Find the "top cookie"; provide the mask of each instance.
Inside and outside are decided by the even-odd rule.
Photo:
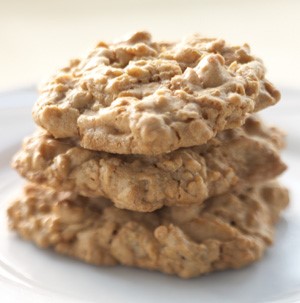
[[[77,137],[82,147],[90,149],[122,154],[137,154],[154,155],[169,152],[179,148],[203,144],[213,137],[218,131],[243,125],[247,113],[255,112],[275,103],[280,99],[280,93],[265,78],[265,70],[261,60],[251,55],[248,45],[230,46],[222,39],[206,38],[196,34],[178,43],[160,42],[153,42],[148,32],[137,32],[126,40],[111,44],[101,42],[84,59],[71,61],[69,65],[50,78],[48,82],[42,86],[40,96],[33,110],[33,116],[36,122],[57,138]]]

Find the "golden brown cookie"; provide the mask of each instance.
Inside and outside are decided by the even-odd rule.
[[[56,139],[44,132],[39,132],[24,141],[23,148],[14,158],[13,165],[19,173],[30,181],[52,187],[57,190],[72,191],[88,197],[96,197],[103,196],[113,201],[116,207],[145,212],[153,211],[163,206],[184,205],[203,202],[207,198],[226,192],[235,186],[240,186],[258,183],[266,180],[273,179],[285,170],[286,166],[281,160],[278,149],[283,146],[283,136],[277,129],[266,127],[257,117],[248,117],[243,127],[221,132],[206,144],[198,147],[180,149],[167,154],[156,156],[130,155],[114,155],[103,152],[89,151],[78,146],[70,139]]]
[[[58,193],[51,189],[46,189],[38,185],[27,185],[23,193],[10,207],[8,211],[10,227],[18,232],[22,237],[35,243],[42,248],[52,248],[57,252],[71,256],[96,265],[114,265],[119,263],[128,266],[134,266],[153,270],[157,270],[185,278],[195,277],[212,271],[243,267],[261,258],[268,245],[272,244],[274,235],[274,225],[277,221],[281,211],[288,205],[288,191],[275,182],[270,182],[259,186],[245,189],[241,193],[234,192],[225,194],[209,199],[204,204],[191,206],[187,208],[173,207],[166,207],[152,213],[141,213],[118,209],[107,200],[86,198],[69,192]]]
[[[280,95],[273,85],[265,79],[265,69],[261,60],[252,55],[248,45],[231,46],[221,39],[207,38],[196,34],[177,43],[169,42],[154,42],[148,32],[138,32],[127,39],[116,43],[101,42],[85,57],[80,60],[74,60],[67,66],[56,73],[41,87],[40,96],[33,110],[33,116],[36,122],[56,138],[76,138],[84,148],[121,154],[137,154],[156,155],[172,151],[179,148],[204,144],[221,130],[242,126],[247,114],[274,104],[279,100]]]

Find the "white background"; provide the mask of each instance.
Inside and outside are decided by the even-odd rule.
[[[199,32],[206,35],[222,37],[233,43],[249,43],[255,53],[264,59],[269,72],[269,78],[277,85],[296,88],[300,86],[300,78],[299,74],[300,66],[300,1],[294,0],[254,0],[250,1],[224,0],[187,0],[183,1],[173,0],[86,0],[82,1],[70,0],[53,0],[49,1],[27,0],[0,0],[0,91],[36,83],[60,66],[64,65],[69,58],[79,56],[95,45],[99,39],[106,39],[113,40],[126,33],[141,29],[150,30],[156,39],[175,39],[192,32]]]
[[[19,185],[19,180],[9,168],[8,164],[16,144],[20,143],[22,137],[31,132],[34,126],[30,116],[30,107],[36,97],[32,89],[20,90],[13,93],[0,93],[0,202],[0,227],[0,301],[5,303],[26,302],[67,302],[63,295],[72,295],[71,303],[83,297],[87,300],[125,302],[169,302],[199,301],[212,302],[256,302],[282,298],[282,302],[298,302],[300,297],[299,234],[299,203],[300,142],[298,128],[300,118],[298,104],[300,81],[299,73],[300,69],[300,1],[260,0],[247,1],[195,0],[190,1],[152,0],[97,0],[0,0],[0,90],[7,90],[29,85],[34,85],[68,60],[85,52],[102,39],[112,40],[126,33],[141,29],[150,30],[156,39],[177,39],[186,34],[194,32],[223,37],[233,43],[249,43],[255,53],[263,58],[269,70],[269,78],[279,86],[295,88],[282,90],[284,102],[279,103],[276,107],[266,110],[266,117],[284,129],[288,134],[288,149],[283,156],[290,167],[282,180],[290,189],[292,203],[278,227],[276,245],[269,249],[262,262],[236,272],[230,271],[216,274],[197,280],[185,281],[155,273],[124,268],[99,269],[37,249],[29,243],[25,243],[7,231],[5,213],[8,190],[14,193]],[[25,289],[6,280],[7,270],[18,269],[19,278],[25,277],[31,287]],[[11,184],[3,190],[5,183]]]

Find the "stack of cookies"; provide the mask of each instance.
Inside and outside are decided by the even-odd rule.
[[[13,160],[13,167],[29,181],[20,197],[13,202],[8,211],[10,226],[24,238],[44,248],[51,247],[56,251],[96,265],[111,265],[120,264],[156,270],[186,278],[198,276],[212,271],[245,266],[261,258],[267,246],[273,243],[274,226],[288,202],[288,191],[275,180],[287,168],[280,158],[280,151],[284,145],[283,135],[278,129],[266,126],[254,113],[279,102],[280,94],[265,77],[265,69],[261,60],[251,54],[248,45],[230,46],[223,40],[194,35],[177,43],[153,41],[148,32],[138,32],[128,38],[115,43],[100,42],[86,57],[71,62],[53,76],[41,87],[40,96],[33,110],[33,118],[40,128],[30,137],[25,139],[21,150]]]

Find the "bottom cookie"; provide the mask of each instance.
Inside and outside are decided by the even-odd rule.
[[[212,198],[201,206],[194,205],[187,208],[177,207],[166,207],[151,213],[141,213],[118,209],[110,201],[103,199],[93,199],[80,196],[70,192],[58,193],[51,189],[31,184],[26,185],[22,194],[8,209],[9,224],[12,229],[17,231],[23,238],[33,241],[39,246],[45,248],[51,247],[58,252],[97,265],[111,265],[120,264],[161,271],[170,274],[175,274],[184,278],[190,278],[218,270],[223,270],[229,268],[240,268],[260,259],[267,246],[273,243],[274,225],[279,217],[280,213],[288,204],[288,191],[274,181],[262,185],[246,189],[239,193],[228,193]]]

